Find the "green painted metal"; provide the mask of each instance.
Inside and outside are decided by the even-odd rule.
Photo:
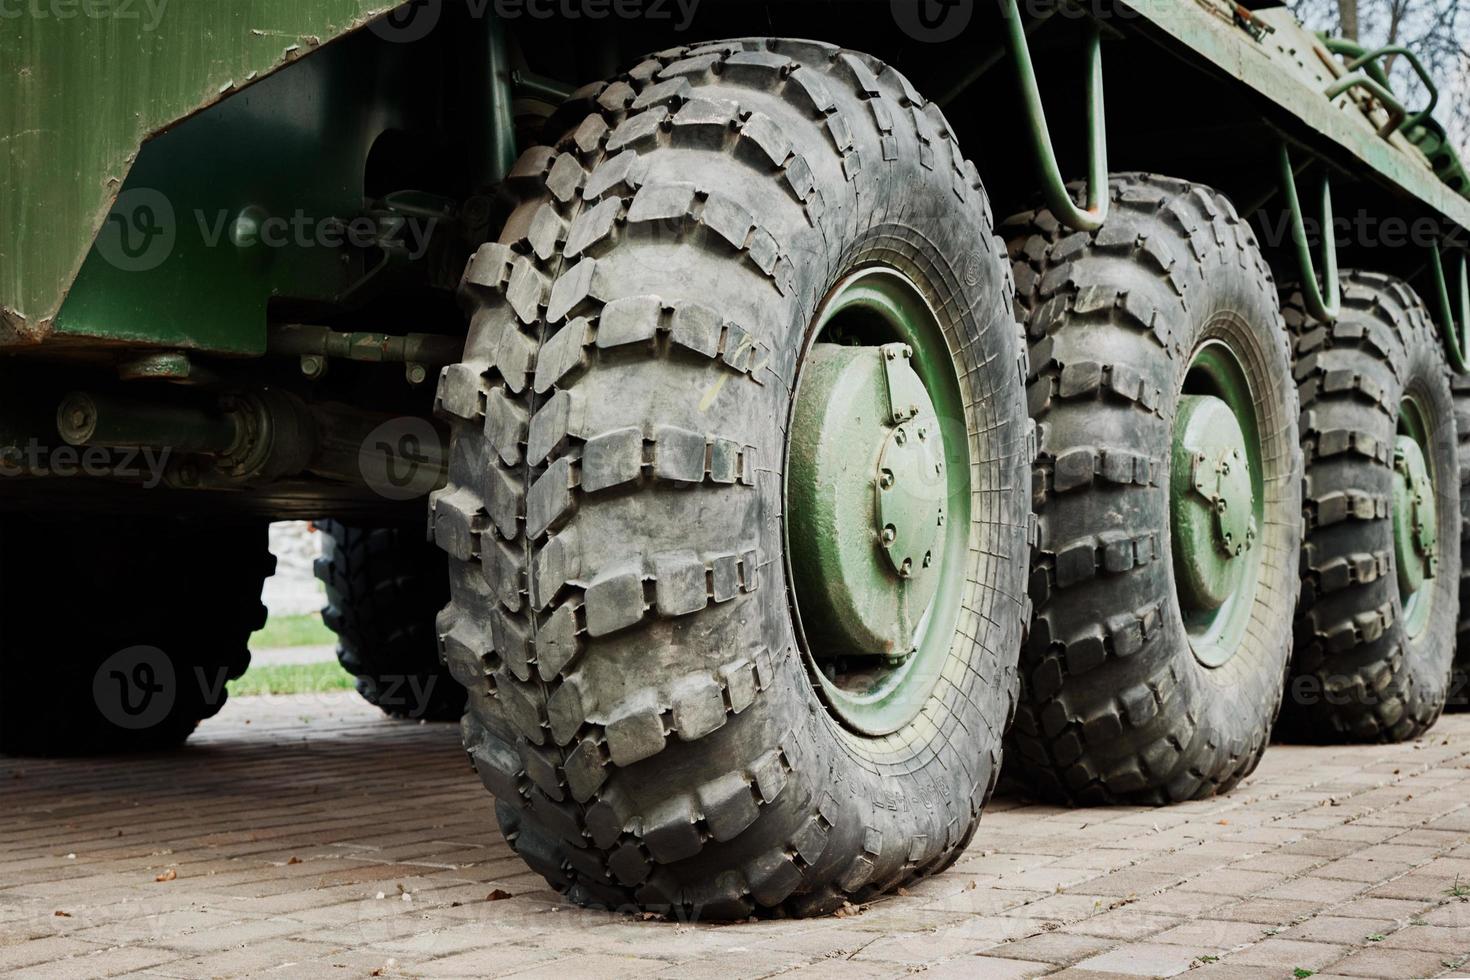
[[[1085,39],[1087,66],[1086,94],[1088,118],[1089,171],[1086,210],[1079,209],[1068,192],[1057,161],[1030,53],[1025,24],[1019,12],[1017,0],[1006,0],[1003,10],[1007,42],[1025,105],[1033,151],[1039,165],[1042,195],[1052,213],[1065,225],[1079,231],[1095,231],[1105,223],[1108,212],[1108,163],[1100,29],[1096,21],[1091,21]]]
[[[914,414],[909,420],[898,423],[885,437],[878,464],[876,522],[882,548],[892,571],[902,579],[921,578],[930,579],[937,546],[942,545],[941,532],[948,495],[943,463],[943,437],[931,404],[915,374],[907,367],[909,355],[906,345],[900,357],[890,348],[883,348],[885,363],[899,363],[897,370],[910,375],[922,401],[892,402],[891,374],[896,370],[890,367],[890,410],[897,416],[900,403],[913,407]]]
[[[1387,139],[1401,129],[1407,119],[1407,109],[1388,86],[1361,72],[1356,72],[1338,80],[1328,87],[1324,94],[1329,100],[1334,99],[1355,88],[1364,88],[1388,111],[1389,119],[1378,131],[1380,137]]]
[[[830,655],[876,655],[900,661],[912,652],[919,621],[933,596],[937,580],[923,560],[932,553],[946,500],[942,470],[936,473],[934,448],[943,454],[934,409],[916,376],[913,380],[922,400],[915,415],[897,424],[892,421],[885,362],[896,354],[891,348],[843,346],[819,343],[812,348],[803,371],[802,393],[794,409],[790,439],[787,506],[796,592],[803,606],[808,641]],[[907,358],[896,358],[910,375]]]
[[[1310,52],[1317,40],[1296,21],[1286,7],[1255,9],[1254,17],[1273,28],[1266,42],[1257,42],[1235,24],[1229,0],[1203,0],[1182,4],[1121,0],[1128,16],[1146,26],[1146,33],[1187,58],[1207,64],[1240,84],[1243,99],[1248,91],[1259,98],[1267,118],[1320,155],[1358,170],[1363,176],[1416,202],[1454,224],[1470,230],[1470,200],[1441,181],[1407,141],[1380,139],[1372,127],[1364,126],[1360,114],[1346,111],[1323,97],[1321,88],[1307,82],[1302,69],[1295,61],[1295,51]]]
[[[1430,247],[1431,268],[1440,315],[1440,326],[1445,338],[1446,348],[1451,367],[1456,373],[1463,374],[1470,370],[1466,355],[1470,350],[1470,261],[1464,252],[1460,253],[1457,303],[1452,302],[1442,257],[1437,247]]]
[[[362,173],[381,123],[369,117],[375,106],[361,94],[382,79],[410,85],[396,47],[365,34],[345,40],[271,76],[149,141],[139,154],[102,231],[88,255],[50,330],[55,339],[145,343],[229,353],[258,354],[265,352],[267,302],[275,295],[340,302],[374,273],[370,251],[343,247],[346,229],[364,212]],[[385,121],[391,125],[402,113],[389,112]]]
[[[225,99],[393,6],[383,0],[249,0],[238,2],[140,0],[136,3],[35,4],[23,16],[0,18],[0,60],[5,80],[0,86],[0,189],[0,325],[21,340],[44,337],[145,141],[181,119]],[[320,117],[323,107],[297,104],[266,147],[242,147],[248,161],[282,141],[334,134]]]
[[[1422,588],[1425,582],[1434,578],[1437,571],[1437,505],[1434,489],[1434,476],[1428,451],[1430,436],[1424,412],[1414,399],[1407,397],[1400,406],[1398,429],[1395,445],[1392,506],[1395,564],[1406,633],[1411,637],[1418,635],[1427,624],[1434,590]]]
[[[1281,180],[1292,223],[1292,237],[1302,274],[1301,288],[1308,313],[1325,324],[1335,322],[1340,313],[1340,286],[1335,236],[1330,230],[1335,227],[1329,176],[1323,170],[1320,190],[1323,263],[1322,285],[1319,285],[1307,235],[1289,149],[1283,141],[1280,147]]]
[[[964,590],[971,501],[969,443],[958,377],[938,318],[912,283],[894,270],[869,266],[838,284],[830,293],[813,326],[814,343],[804,361],[796,396],[787,451],[785,505],[787,545],[798,617],[815,680],[827,706],[843,724],[861,734],[879,736],[899,729],[920,711],[950,651]],[[829,340],[856,341],[860,336],[867,346],[845,346]]]
[[[1172,548],[1179,592],[1186,606],[1196,610],[1218,610],[1240,586],[1248,562],[1240,561],[1254,545],[1256,534],[1247,450],[1244,434],[1230,406],[1223,399],[1208,395],[1183,395],[1179,406],[1172,454],[1171,513]]]
[[[1437,102],[1438,90],[1421,63],[1415,59],[1415,69],[1436,99],[1429,108],[1406,121],[1401,130],[1405,137],[1425,155],[1440,181],[1463,196],[1470,197],[1470,177],[1441,124],[1430,115]],[[1386,88],[1392,88],[1387,73],[1378,61],[1367,57],[1372,53],[1363,44],[1348,39],[1322,36],[1323,44],[1333,53],[1361,63],[1361,69]]]
[[[274,296],[350,307],[382,278],[426,251],[437,226],[452,219],[451,205],[422,193],[393,193],[368,202],[364,182],[377,139],[388,132],[410,133],[448,104],[438,47],[393,43],[374,30],[364,29],[278,71],[146,142],[49,331],[60,342],[140,343],[256,356],[266,350],[267,305]],[[509,118],[497,122],[496,109],[509,99],[488,97],[492,124],[478,164],[492,178],[508,169],[514,150]],[[492,48],[497,31],[493,22],[477,21]]]
[[[1346,63],[1345,68],[1349,73],[1364,72],[1384,89],[1392,89],[1387,73],[1379,62],[1386,58],[1403,57],[1410,64],[1429,94],[1429,103],[1424,109],[1407,118],[1397,130],[1406,130],[1422,125],[1430,119],[1439,101],[1439,90],[1432,76],[1416,53],[1402,45],[1389,45],[1370,50],[1357,42],[1347,39],[1323,36],[1323,42],[1330,52],[1352,59]]]
[[[1206,667],[1218,667],[1235,655],[1249,622],[1260,570],[1261,549],[1255,547],[1264,513],[1261,448],[1253,396],[1239,357],[1220,340],[1207,341],[1192,357],[1174,426],[1171,453],[1170,506],[1171,557],[1181,613],[1195,657]]]

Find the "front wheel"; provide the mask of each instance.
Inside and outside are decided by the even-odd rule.
[[[762,910],[817,914],[943,868],[968,842],[996,777],[1024,612],[1027,426],[1009,281],[976,172],[961,156],[942,115],[892,69],[867,56],[810,42],[746,39],[660,53],[612,82],[584,88],[561,113],[566,135],[521,157],[511,181],[522,202],[501,239],[473,257],[461,288],[473,318],[464,362],[443,373],[438,403],[454,423],[450,482],[432,501],[435,536],[451,557],[452,601],[439,625],[450,667],[470,690],[464,740],[512,845],[536,871],[576,899],[726,919]]]

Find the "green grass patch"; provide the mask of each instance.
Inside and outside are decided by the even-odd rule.
[[[229,693],[238,696],[276,694],[306,694],[353,690],[355,686],[355,679],[335,662],[298,665],[267,665],[251,667],[238,679],[228,684]]]
[[[253,649],[265,650],[306,646],[335,645],[336,637],[324,624],[319,613],[271,617],[263,629],[251,636],[249,645]]]

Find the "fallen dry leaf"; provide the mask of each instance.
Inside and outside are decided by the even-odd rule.
[[[167,882],[177,880],[177,873],[175,869],[170,868],[163,873],[156,876],[154,880],[157,882]]]
[[[486,896],[485,901],[490,902],[503,900],[513,897],[512,893],[499,888],[494,888]]]

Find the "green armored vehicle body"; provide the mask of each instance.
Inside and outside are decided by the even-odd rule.
[[[268,520],[312,518],[326,531],[327,618],[363,694],[396,716],[461,718],[465,746],[513,849],[574,900],[710,917],[822,913],[945,869],[971,840],[1002,767],[1032,792],[1066,804],[1164,803],[1226,792],[1254,769],[1271,738],[1367,741],[1418,737],[1455,698],[1461,571],[1460,495],[1470,182],[1431,106],[1403,104],[1378,51],[1310,34],[1277,4],[1226,2],[619,2],[177,2],[38,6],[0,22],[0,503],[0,751],[105,752],[172,746],[219,708],[260,621]]]

